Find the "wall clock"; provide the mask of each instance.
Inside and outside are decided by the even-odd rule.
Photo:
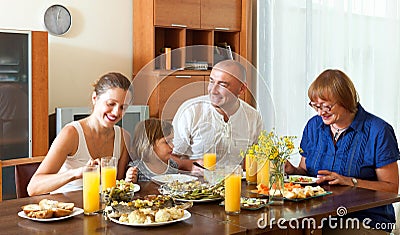
[[[44,22],[45,26],[49,33],[56,36],[65,34],[70,28],[72,23],[71,19],[71,15],[69,11],[66,7],[56,4],[58,5],[53,5],[49,7],[46,11],[44,15]]]

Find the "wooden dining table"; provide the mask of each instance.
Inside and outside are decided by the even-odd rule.
[[[267,206],[258,210],[243,210],[237,215],[227,215],[219,201],[194,203],[193,207],[187,210],[192,214],[190,218],[186,220],[156,227],[146,226],[130,226],[118,224],[104,218],[102,214],[88,216],[81,214],[67,219],[48,222],[39,222],[19,217],[17,213],[21,211],[21,206],[33,203],[37,203],[43,198],[66,202],[74,202],[76,207],[82,208],[82,191],[77,191],[60,194],[52,194],[8,200],[0,202],[0,234],[123,234],[150,234],[154,235],[161,234],[321,234],[321,230],[318,226],[322,219],[338,215],[338,208],[342,214],[344,210],[348,213],[389,204],[400,201],[399,194],[344,186],[334,186],[324,185],[323,189],[333,193],[321,197],[300,201],[286,201],[280,206]],[[135,195],[142,196],[152,194],[159,194],[158,189],[159,185],[152,182],[139,182],[141,189]],[[255,185],[248,185],[242,180],[242,196],[254,196],[251,190],[255,189]],[[300,223],[305,220],[315,222],[305,227],[297,227],[288,222],[294,220]],[[281,227],[287,225],[287,230]]]

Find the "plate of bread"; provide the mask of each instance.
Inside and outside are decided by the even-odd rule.
[[[69,218],[83,213],[83,209],[75,207],[74,203],[68,202],[61,202],[47,199],[43,199],[37,204],[28,204],[21,207],[22,211],[18,212],[18,216],[23,218],[32,220],[36,221],[47,222],[61,220]]]

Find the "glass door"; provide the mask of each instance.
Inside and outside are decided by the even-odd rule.
[[[30,56],[29,50],[30,32],[19,32],[0,31],[0,159],[2,160],[25,157],[29,156],[30,133],[29,123],[30,117],[29,113],[30,91],[29,80],[30,74],[29,70]],[[12,167],[3,169],[3,198],[5,199],[15,194],[14,179],[14,168]]]

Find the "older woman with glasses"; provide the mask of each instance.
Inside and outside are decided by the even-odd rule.
[[[287,174],[301,174],[319,177],[317,183],[324,183],[360,187],[397,193],[399,180],[397,161],[399,157],[399,150],[394,130],[388,123],[368,112],[360,105],[358,95],[352,82],[346,74],[338,70],[326,70],[318,76],[309,88],[308,95],[311,101],[309,105],[319,114],[309,120],[303,132],[301,147],[303,151],[301,162],[297,168],[288,162],[285,167]],[[377,223],[395,223],[395,216],[392,204],[354,213],[348,214],[348,218],[358,218],[361,224],[365,218],[370,218],[368,226],[378,228]],[[364,230],[368,234],[387,234],[382,230]],[[352,234],[359,231],[343,230],[339,234]],[[324,230],[324,234],[339,232],[328,228]]]

